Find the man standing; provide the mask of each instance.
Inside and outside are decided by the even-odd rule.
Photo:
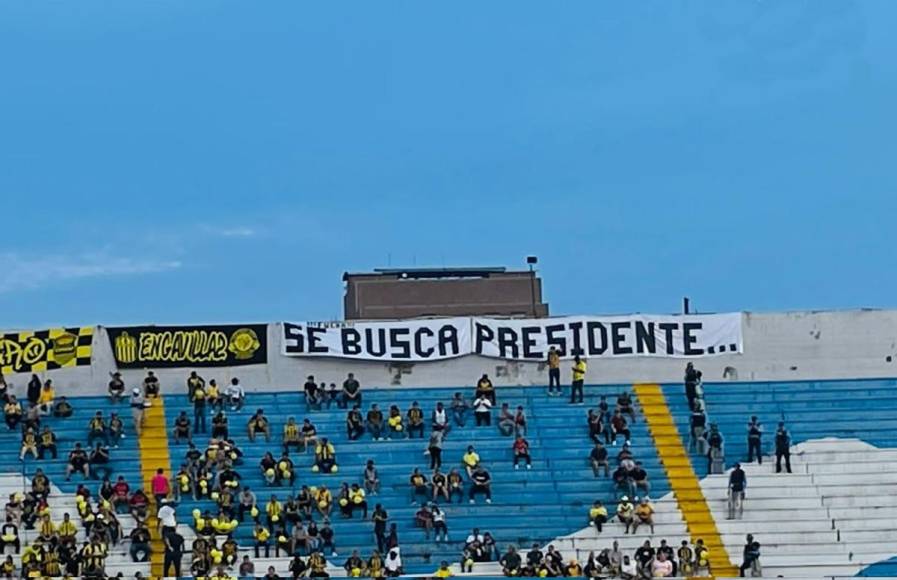
[[[736,463],[730,475],[728,486],[728,519],[735,519],[736,511],[740,520],[743,513],[743,504],[745,495],[746,483],[746,476],[739,463]]]
[[[130,404],[135,430],[138,437],[141,435],[144,424],[145,402],[145,398],[140,388],[135,387],[132,391],[130,399]]]
[[[781,472],[781,462],[783,457],[785,461],[787,473],[792,473],[790,462],[790,450],[791,438],[789,433],[785,426],[785,422],[779,422],[775,437],[776,470],[776,474]]]
[[[587,366],[585,360],[576,355],[574,358],[574,364],[572,368],[572,387],[570,404],[583,403],[583,387]]]
[[[748,463],[752,462],[755,452],[757,456],[758,464],[762,465],[762,447],[761,442],[763,431],[762,426],[759,421],[757,416],[752,416],[747,426],[748,450]]]
[[[163,572],[164,576],[168,576],[181,577],[181,562],[183,554],[184,544],[184,538],[176,532],[172,532],[163,537],[165,549],[164,555]],[[174,575],[168,574],[170,566],[174,566]]]
[[[557,388],[557,395],[562,395],[562,390],[560,382],[560,355],[556,348],[553,345],[548,352],[547,358],[549,382],[548,393],[550,396],[554,394],[554,389]]]
[[[356,380],[353,373],[348,373],[347,377],[342,386],[342,395],[340,404],[338,406],[345,409],[354,404],[361,405],[362,403],[362,396],[360,384],[358,380]]]
[[[693,410],[695,401],[698,397],[698,386],[701,376],[701,372],[694,368],[693,363],[689,362],[686,366],[684,379],[685,387],[685,391],[689,406],[689,409]]]

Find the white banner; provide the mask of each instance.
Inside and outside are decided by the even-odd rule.
[[[282,323],[283,333],[282,354],[289,356],[310,356],[409,362],[440,360],[473,354],[509,360],[532,361],[544,360],[553,345],[564,359],[578,355],[591,358],[644,356],[655,357],[694,358],[743,352],[741,313],[707,315],[663,315],[585,316],[535,319],[456,318],[378,322],[306,323],[302,324]]]
[[[576,355],[592,358],[604,358],[637,356],[694,358],[720,354],[741,353],[743,349],[741,321],[741,313],[667,316],[663,315],[634,315],[590,317],[586,316],[521,320],[472,318],[473,352],[483,356],[514,360],[544,360],[550,347],[554,346],[563,358],[571,358]]]
[[[453,358],[471,354],[471,319],[465,317],[444,319],[377,322],[308,323],[302,324],[283,323],[283,354],[290,356],[316,356],[388,361],[429,361]]]

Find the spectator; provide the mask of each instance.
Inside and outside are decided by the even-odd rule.
[[[464,495],[464,482],[462,477],[457,468],[452,468],[448,475],[449,494],[450,496],[449,503],[451,503],[451,498],[457,495],[459,503],[463,503]]]
[[[487,374],[484,373],[479,380],[476,387],[475,395],[475,399],[480,397],[482,395],[486,397],[490,402],[493,407],[496,403],[496,399],[495,390],[493,385]]]
[[[105,420],[102,411],[97,411],[93,418],[91,418],[88,427],[88,445],[93,446],[97,439],[101,439],[105,445],[109,445],[109,437]]]
[[[327,438],[322,438],[315,447],[315,463],[312,469],[315,472],[319,472],[327,474],[336,473],[338,469],[335,456],[335,447],[329,442]]]
[[[184,546],[184,538],[176,532],[173,532],[162,537],[164,545],[163,575],[168,576],[181,577],[181,564]],[[170,568],[173,568],[173,574],[169,574]]]
[[[590,462],[593,472],[595,478],[599,477],[600,473],[600,468],[603,467],[605,477],[609,477],[609,466],[607,449],[602,445],[600,441],[596,441],[595,446],[590,453]]]
[[[267,417],[265,417],[263,409],[257,409],[256,413],[249,419],[247,426],[248,430],[248,434],[250,441],[254,441],[257,434],[264,434],[266,442],[270,440],[270,426]]]
[[[224,397],[231,410],[235,412],[241,410],[245,403],[245,392],[238,378],[233,377],[230,384],[224,391]]]
[[[307,448],[307,443],[305,443],[301,435],[300,427],[296,422],[295,418],[291,416],[288,419],[283,429],[283,440],[282,442],[284,451],[289,451],[289,447],[296,447],[298,450],[300,446]]]
[[[748,452],[748,463],[753,462],[754,454],[756,453],[758,464],[762,466],[762,442],[763,428],[757,416],[752,416],[747,426]]]
[[[316,410],[320,410],[321,406],[318,390],[318,386],[313,375],[309,375],[303,386],[303,391],[306,404],[306,411]]]
[[[145,406],[146,402],[140,388],[134,388],[130,397],[130,407],[132,412],[132,416],[136,433],[138,437],[140,436],[144,425],[144,420]]]
[[[635,509],[633,505],[629,500],[628,496],[625,495],[621,497],[616,509],[617,518],[625,527],[624,534],[629,534],[630,528],[633,526]]]
[[[694,573],[694,551],[689,547],[689,543],[687,540],[683,540],[677,551],[678,563],[678,571],[681,576],[688,577]]]
[[[387,440],[391,440],[392,436],[394,435],[400,438],[403,437],[404,431],[403,418],[400,410],[397,405],[390,405],[389,416],[387,420],[388,430]]]
[[[349,440],[357,440],[363,435],[365,428],[360,409],[358,405],[355,405],[347,414],[346,420],[347,432],[347,436]]]
[[[631,473],[636,492],[641,489],[647,497],[650,493],[651,487],[648,479],[648,475],[641,462],[635,462],[635,466]]]
[[[519,463],[521,459],[525,461],[527,470],[532,469],[532,464],[530,452],[530,447],[528,441],[523,437],[518,435],[513,444],[512,449],[514,456],[514,468],[519,470]]]
[[[446,521],[446,514],[442,511],[438,505],[434,503],[431,508],[434,534],[434,538],[436,542],[448,542],[448,533]]]
[[[8,391],[9,387],[3,374],[2,370],[0,370],[0,401],[6,403],[8,399]]]
[[[472,445],[467,447],[467,451],[462,458],[462,463],[466,470],[468,477],[471,477],[473,472],[480,464],[480,457],[478,453],[476,453],[475,449]]]
[[[351,405],[357,405],[360,407],[362,404],[362,395],[360,383],[355,378],[353,373],[348,373],[347,378],[343,383],[342,388],[342,397],[340,407],[345,409]]]
[[[108,391],[112,403],[118,403],[123,397],[125,389],[125,384],[121,377],[121,373],[119,372],[110,373],[111,379],[108,384]]]
[[[417,401],[413,401],[411,407],[407,412],[408,426],[408,437],[413,438],[416,432],[420,438],[423,439],[424,435],[424,424],[423,413]]]
[[[746,535],[746,543],[743,549],[743,562],[739,569],[739,577],[745,577],[745,571],[750,571],[752,577],[758,577],[762,576],[762,568],[760,564],[760,544],[756,542],[751,534]]]
[[[525,436],[527,432],[527,420],[524,408],[520,405],[518,405],[516,410],[515,419],[515,434]]]
[[[362,519],[367,519],[368,511],[368,505],[366,501],[365,491],[356,483],[353,483],[349,492],[349,496],[350,506],[349,517],[353,516],[355,510],[362,510]]]
[[[260,549],[264,548],[265,558],[270,558],[270,544],[269,539],[271,535],[270,531],[261,524],[261,522],[256,522],[253,532],[253,537],[255,541],[255,558],[257,559],[261,557],[260,553]]]
[[[162,468],[158,468],[155,475],[152,477],[151,484],[152,492],[157,504],[159,505],[170,495],[170,487],[169,478],[165,476],[164,469]]]
[[[82,448],[80,443],[76,443],[74,448],[69,454],[68,463],[66,469],[66,481],[69,481],[73,472],[81,472],[86,480],[90,475],[88,464],[88,457],[86,453]]]
[[[510,577],[519,575],[522,563],[521,559],[514,546],[513,545],[508,547],[507,552],[502,557],[499,562],[501,565],[503,574]]]
[[[510,436],[515,430],[515,415],[510,411],[508,403],[503,403],[500,410],[498,422],[498,429],[503,436]]]
[[[487,426],[491,425],[491,409],[493,404],[490,399],[486,394],[480,393],[477,396],[473,404],[476,426]]]
[[[426,450],[430,457],[430,469],[436,469],[442,466],[442,451],[444,431],[440,430],[433,430],[430,435],[427,450]]]
[[[607,522],[608,514],[607,509],[600,500],[595,500],[589,512],[589,518],[590,524],[594,525],[599,534],[603,531],[603,525]]]
[[[228,419],[223,410],[224,409],[219,409],[212,419],[212,439],[229,439],[229,426]]]
[[[37,374],[33,374],[27,386],[26,397],[31,406],[37,405],[40,397],[42,387],[41,382]]]
[[[24,461],[26,454],[30,453],[36,460],[39,456],[38,449],[38,440],[33,428],[28,428],[23,432],[19,457],[20,461]]]
[[[45,426],[40,435],[39,446],[39,459],[44,459],[47,452],[49,451],[53,459],[57,459],[57,437],[51,430],[49,426]]]
[[[706,455],[707,450],[705,445],[706,441],[704,437],[706,425],[706,415],[704,409],[704,405],[702,400],[698,400],[692,407],[690,418],[690,428],[689,451],[695,451],[701,455]]]
[[[139,524],[134,527],[129,536],[131,543],[129,553],[133,562],[148,562],[151,553],[150,544],[150,533],[147,527],[143,524]]]
[[[650,565],[654,558],[656,553],[654,549],[651,545],[650,540],[646,540],[641,547],[638,548],[635,553],[635,560],[637,564],[638,571],[644,576],[650,577],[651,573]]]
[[[440,495],[450,503],[450,497],[448,477],[437,468],[433,472],[431,479],[432,493],[432,501],[435,503]]]
[[[374,532],[377,544],[377,548],[380,553],[386,550],[386,531],[388,519],[388,512],[385,510],[380,503],[376,504],[372,514],[372,518],[374,525]]]
[[[12,394],[11,396],[10,394],[8,402],[4,405],[5,421],[9,431],[14,430],[18,425],[22,418],[23,413],[21,405]]]
[[[444,437],[450,431],[451,427],[449,422],[447,413],[441,401],[437,403],[436,407],[431,415],[431,422],[432,430],[441,432]]]
[[[198,382],[191,384],[191,398],[194,408],[194,415],[193,424],[195,433],[199,434],[203,434],[207,432],[206,414],[206,402],[207,398],[205,388],[205,383],[200,377]]]
[[[409,478],[409,481],[411,489],[411,501],[412,505],[417,505],[417,497],[420,496],[428,497],[427,477],[421,473],[419,468],[414,468],[412,473]]]
[[[191,372],[187,380],[188,396],[188,400],[193,401],[194,399],[193,395],[195,391],[199,388],[205,389],[205,382],[204,378],[198,375],[196,371],[191,371]]]
[[[701,373],[695,369],[693,363],[689,362],[686,366],[684,379],[686,396],[690,410],[693,410],[695,406],[695,402],[698,397],[698,385],[700,381]]]
[[[636,423],[636,417],[633,400],[629,392],[624,390],[617,398],[616,410],[620,412],[621,415],[627,415],[632,424]]]
[[[475,496],[480,493],[485,495],[487,504],[491,504],[491,475],[479,464],[473,471],[471,475],[471,487],[468,494],[469,499],[469,503],[475,503]]]
[[[365,469],[363,473],[364,490],[371,495],[377,495],[380,488],[380,480],[378,471],[372,459],[367,460]]]
[[[72,405],[68,402],[66,396],[61,396],[55,404],[53,411],[53,416],[59,418],[66,418],[71,417],[73,413],[73,409]]]
[[[382,440],[383,422],[383,414],[378,405],[375,402],[371,407],[367,414],[366,420],[367,424],[367,428],[376,442]]]
[[[250,555],[244,555],[239,568],[239,575],[242,577],[255,577],[255,568],[254,564],[250,559]]]
[[[584,399],[583,388],[587,367],[587,363],[577,355],[574,358],[574,363],[572,369],[572,386],[570,404],[583,403]]]
[[[388,577],[399,577],[403,572],[403,567],[400,554],[400,550],[398,546],[395,546],[390,549],[384,564],[386,571]]]
[[[736,463],[730,475],[728,485],[728,519],[735,519],[737,513],[738,520],[742,518],[746,486],[747,485],[746,476],[739,463]]]
[[[652,535],[654,534],[654,525],[653,518],[654,510],[647,497],[643,497],[638,505],[635,509],[635,515],[632,526],[632,534],[635,534],[640,525],[649,525]]]
[[[665,553],[659,552],[651,565],[652,577],[656,578],[661,577],[669,577],[673,576],[673,564]]]
[[[706,437],[708,448],[707,456],[708,458],[708,474],[718,474],[723,472],[725,462],[724,455],[724,439],[716,423],[711,423],[709,432]]]
[[[145,398],[157,398],[160,393],[160,386],[158,378],[155,376],[153,371],[148,371],[146,376],[143,381],[143,390]]]
[[[785,463],[787,473],[792,473],[790,461],[790,452],[791,438],[790,434],[786,428],[784,422],[779,422],[775,436],[776,473],[781,473],[781,463],[784,457]]]
[[[109,448],[98,443],[92,451],[89,457],[89,463],[91,467],[92,476],[97,479],[102,479],[107,480],[111,475],[112,471],[108,466],[110,459]]]
[[[429,504],[425,503],[417,510],[414,517],[416,526],[424,529],[425,539],[429,539],[431,530],[433,526],[433,522],[432,513]]]
[[[192,443],[191,432],[191,425],[190,420],[185,411],[181,411],[174,422],[173,435],[174,443],[178,444],[185,440],[189,443]]]
[[[108,428],[111,442],[113,448],[118,448],[120,441],[125,438],[124,427],[124,423],[116,412],[111,412]]]
[[[562,390],[560,380],[560,355],[556,348],[551,346],[547,355],[548,375],[549,379],[548,384],[548,392],[549,396],[554,395],[556,390],[558,396],[562,395]]]
[[[695,555],[694,566],[694,574],[700,576],[705,576],[711,574],[709,554],[709,549],[704,544],[703,539],[699,538],[696,542],[694,551]]]
[[[619,410],[615,410],[614,414],[611,420],[611,424],[613,429],[613,445],[617,445],[617,439],[619,435],[624,435],[624,440],[626,445],[630,445],[631,433],[626,420]]]
[[[449,567],[449,563],[445,560],[442,560],[438,569],[434,572],[433,576],[436,578],[448,578],[454,576]]]
[[[604,432],[604,427],[602,414],[593,409],[589,409],[587,413],[587,425],[590,439],[595,443],[599,443]]]
[[[564,576],[571,577],[577,577],[582,576],[582,568],[576,559],[571,559],[567,565],[563,569]]]
[[[466,423],[466,413],[469,407],[468,403],[463,397],[462,393],[456,392],[454,394],[450,404],[454,423],[459,427],[464,427]]]
[[[336,383],[331,382],[328,390],[326,396],[326,401],[327,409],[330,409],[334,401],[340,409],[340,406],[342,395],[337,389]]]

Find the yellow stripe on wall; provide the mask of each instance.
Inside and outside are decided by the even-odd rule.
[[[709,551],[709,558],[714,576],[737,576],[738,568],[732,564],[725,549],[722,538],[716,525],[687,452],[674,421],[661,388],[658,384],[636,384],[634,390],[642,408],[650,431],[654,439],[657,450],[693,542],[702,538]]]
[[[144,489],[148,496],[152,499],[152,479],[157,469],[163,468],[167,476],[171,477],[171,465],[163,397],[151,399],[152,406],[145,409],[145,416],[144,427],[139,440],[140,455]],[[164,547],[155,517],[152,517],[152,521],[148,522],[152,539],[151,574],[153,578],[163,578]]]

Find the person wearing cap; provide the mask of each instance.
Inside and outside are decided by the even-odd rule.
[[[736,463],[730,474],[728,485],[728,515],[727,519],[735,519],[736,515],[740,520],[743,514],[743,507],[747,482],[745,473],[741,467],[740,463]]]
[[[628,496],[624,494],[621,498],[616,510],[617,518],[625,527],[624,534],[628,534],[633,524],[634,513],[635,509]]]
[[[112,403],[118,403],[123,398],[125,389],[125,384],[121,377],[121,372],[115,372],[111,374],[111,379],[108,384],[108,391]]]
[[[145,398],[140,388],[135,387],[132,391],[130,398],[130,404],[135,430],[138,437],[141,435],[145,419]]]
[[[635,509],[635,515],[632,526],[632,534],[635,534],[640,525],[646,525],[650,526],[652,535],[654,532],[654,524],[653,519],[654,509],[647,497],[643,497]]]

